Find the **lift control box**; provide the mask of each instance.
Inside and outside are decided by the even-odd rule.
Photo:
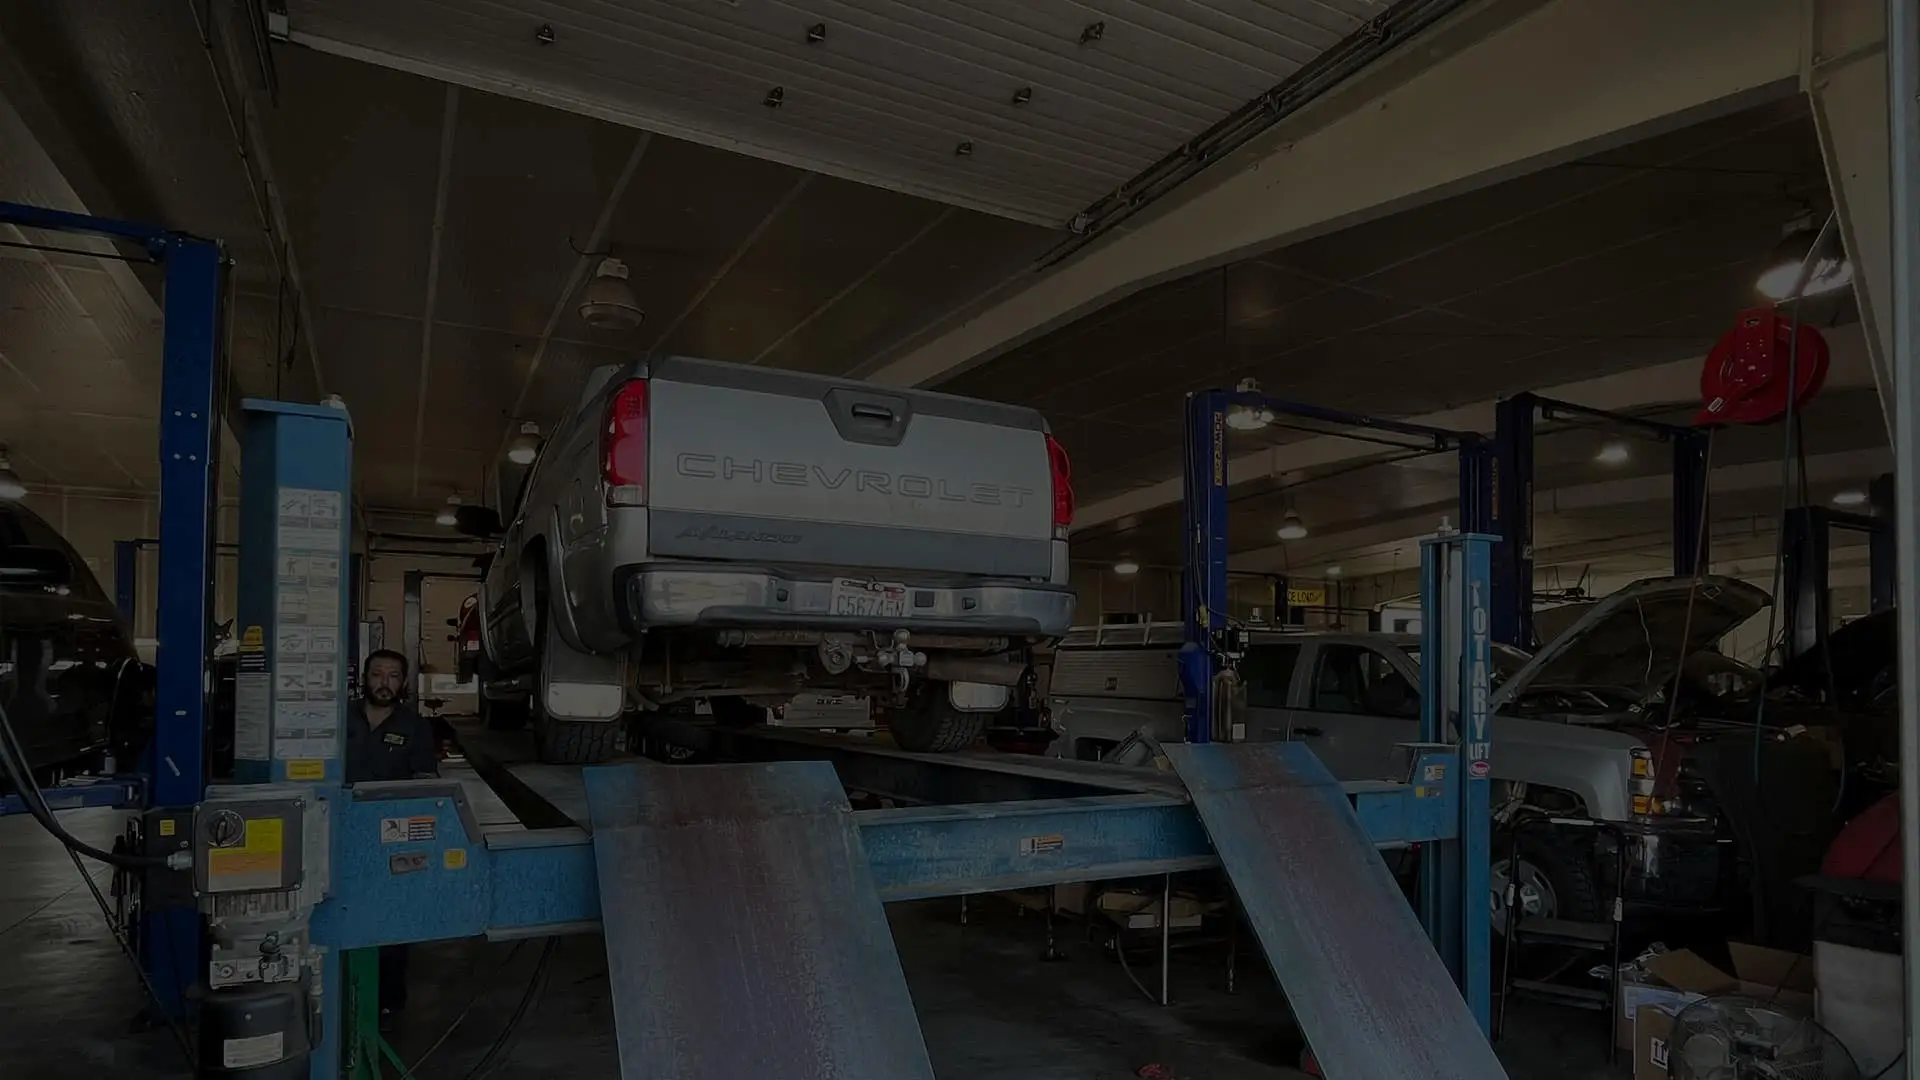
[[[202,896],[273,892],[296,889],[301,883],[305,800],[298,798],[230,798],[205,802],[195,814],[195,889]]]
[[[330,803],[321,790],[288,785],[239,785],[211,789],[193,816],[194,891],[212,937],[207,982],[216,989],[247,984],[294,982],[313,969],[316,957],[309,943],[309,923],[329,884]]]

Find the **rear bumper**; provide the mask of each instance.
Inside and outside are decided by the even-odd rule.
[[[1075,599],[1070,586],[1005,580],[934,583],[915,582],[910,574],[899,575],[908,591],[905,617],[836,616],[832,611],[833,575],[748,566],[654,562],[623,568],[616,577],[628,618],[636,629],[703,627],[726,628],[810,628],[852,631],[895,630],[1038,638],[1060,637],[1072,625]]]

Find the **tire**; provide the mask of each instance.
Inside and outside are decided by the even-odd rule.
[[[538,761],[548,764],[583,765],[604,762],[618,750],[618,738],[622,724],[618,721],[586,722],[556,721],[541,715],[534,720]]]
[[[981,739],[991,714],[982,712],[964,712],[954,708],[946,697],[945,684],[937,683],[923,688],[905,707],[892,713],[889,724],[893,740],[900,749],[922,753],[948,753],[964,749]]]
[[[1519,873],[1523,902],[1527,899],[1526,885],[1532,880],[1545,905],[1539,910],[1524,910],[1521,917],[1548,917],[1579,922],[1599,922],[1606,907],[1589,843],[1567,843],[1564,834],[1533,829],[1519,838]],[[1492,865],[1496,894],[1507,877],[1514,841],[1510,838],[1497,849]],[[1495,895],[1496,934],[1504,934],[1503,898]]]

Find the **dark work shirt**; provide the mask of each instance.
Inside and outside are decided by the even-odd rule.
[[[432,727],[422,716],[404,703],[395,703],[386,719],[378,728],[370,728],[363,701],[356,700],[349,705],[344,770],[344,782],[404,780],[420,776],[437,776],[438,753]]]

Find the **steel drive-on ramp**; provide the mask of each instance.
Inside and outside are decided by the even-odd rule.
[[[833,767],[823,761],[696,766],[619,765],[586,769],[585,775],[622,1080],[933,1080],[932,1068],[859,833]]]
[[[1305,745],[1292,742],[1166,745],[1164,749],[1180,775],[1324,1075],[1331,1080],[1505,1080],[1506,1075],[1408,902],[1359,822],[1342,787]]]

